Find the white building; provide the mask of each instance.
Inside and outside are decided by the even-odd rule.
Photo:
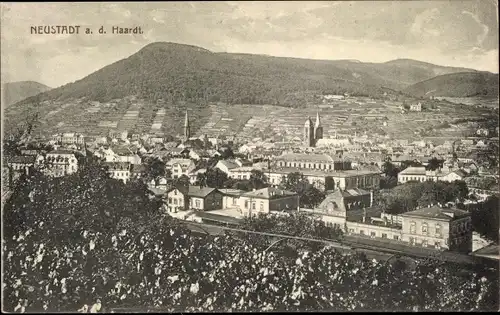
[[[419,103],[410,105],[410,111],[418,111],[418,112],[422,111],[422,106],[420,102]]]
[[[441,181],[452,182],[458,180],[463,180],[467,175],[464,171],[460,170],[450,170],[446,168],[434,171],[429,171],[424,168],[426,167],[409,167],[402,171],[398,175],[398,183],[405,183],[411,181],[416,181],[420,182],[429,181]]]
[[[175,158],[168,161],[165,166],[168,171],[169,169],[172,175],[172,178],[178,178],[182,176],[183,175],[185,175],[189,177],[189,174],[195,169],[195,165],[193,161],[189,159]]]
[[[47,153],[45,156],[41,155],[37,157],[37,165],[42,167],[43,172],[51,176],[59,177],[75,173],[78,171],[78,162],[76,157],[74,153],[70,151],[57,150]]]

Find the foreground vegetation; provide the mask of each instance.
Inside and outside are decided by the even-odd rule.
[[[376,310],[498,310],[498,273],[479,269],[461,274],[454,265],[425,261],[419,262],[415,268],[408,268],[399,261],[385,262],[370,261],[359,255],[344,255],[331,248],[306,246],[285,252],[280,242],[270,249],[268,243],[233,235],[196,237],[176,221],[162,216],[159,202],[139,183],[122,184],[108,177],[98,164],[90,163],[74,175],[52,180],[36,173],[19,184],[5,207],[3,248],[4,258],[4,311],[38,312],[77,311],[105,312],[115,307],[163,308],[169,311],[221,311]],[[293,233],[301,230],[299,222],[290,217],[286,226],[276,227],[276,231]],[[245,222],[256,229],[270,223],[264,217]],[[305,233],[324,233],[322,229],[311,229],[305,225]]]

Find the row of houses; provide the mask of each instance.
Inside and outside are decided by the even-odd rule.
[[[251,215],[261,213],[267,213],[297,210],[299,206],[299,197],[297,193],[283,190],[277,188],[269,187],[258,190],[247,192],[235,189],[219,189],[207,187],[190,185],[186,187],[178,186],[174,186],[164,191],[154,191],[162,196],[164,203],[164,208],[167,213],[176,213],[183,212],[187,214],[190,211],[207,211],[234,208],[244,215]]]
[[[412,181],[424,182],[427,181],[438,181],[453,182],[457,180],[463,180],[467,177],[467,173],[460,169],[455,169],[443,168],[433,171],[428,170],[423,166],[421,167],[409,167],[405,169],[398,174],[398,183],[404,183]]]
[[[373,193],[362,189],[340,189],[328,195],[326,199],[315,209],[303,209],[299,207],[300,199],[296,193],[271,187],[247,192],[234,189],[218,189],[191,185],[187,187],[172,187],[165,191],[157,192],[163,197],[165,211],[171,215],[185,220],[203,221],[211,214],[229,219],[238,219],[263,213],[270,214],[274,213],[285,214],[295,211],[300,211],[309,215],[314,219],[324,221],[327,225],[339,227],[348,235],[402,245],[453,251],[464,253],[469,253],[472,249],[472,227],[470,213],[458,209],[436,206],[419,209],[399,215],[391,215],[383,213],[377,207],[373,207]]]
[[[9,168],[14,171],[19,172],[29,173],[32,168],[38,168],[47,174],[55,177],[59,177],[72,174],[78,172],[78,160],[74,152],[65,150],[56,150],[45,153],[41,153],[36,155],[26,155],[6,156],[6,163]]]
[[[348,190],[344,191],[338,190],[329,195],[316,209],[304,210],[318,219],[330,224],[342,227],[347,234],[400,244],[421,247],[429,247],[442,250],[448,250],[468,253],[472,251],[472,231],[471,214],[466,211],[448,207],[434,206],[423,208],[397,215],[384,214],[381,209],[372,206],[372,202],[367,201],[374,196],[370,193],[357,190]]]

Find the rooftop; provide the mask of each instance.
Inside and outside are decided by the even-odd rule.
[[[131,164],[128,162],[105,162],[105,165],[108,166],[109,170],[119,171],[124,170],[122,171],[130,170]]]
[[[239,196],[247,192],[237,189],[219,189],[220,192],[226,195],[237,196]]]
[[[436,206],[432,206],[432,207],[420,209],[404,213],[399,216],[406,217],[415,217],[433,219],[443,220],[450,221],[457,218],[465,217],[470,215],[470,213],[466,211],[454,208],[443,208]]]
[[[401,175],[426,175],[426,171],[425,167],[409,167],[399,173]]]
[[[271,169],[271,173],[283,174],[287,174],[295,172],[299,172],[306,176],[331,177],[351,177],[367,175],[380,174],[380,171],[362,170],[344,170],[340,171],[330,170],[320,170],[308,169],[296,168],[284,167],[282,168],[277,168]],[[268,172],[267,170],[264,172]]]
[[[297,161],[304,161],[319,162],[328,163],[336,161],[330,155],[324,154],[313,154],[293,153],[287,153],[277,157],[278,160]]]
[[[21,155],[17,156],[8,156],[6,157],[7,161],[7,163],[14,163],[27,164],[31,164],[35,163],[36,158],[37,157],[32,155],[28,156],[24,156]]]
[[[283,190],[276,188],[272,187],[269,187],[249,192],[246,193],[241,196],[248,197],[269,199],[282,197],[287,196],[293,196],[297,195],[296,193],[289,191]]]

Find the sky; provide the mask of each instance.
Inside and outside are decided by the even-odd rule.
[[[498,73],[498,4],[496,0],[434,1],[363,1],[201,2],[59,3],[1,3],[1,81],[8,82],[31,80],[55,87],[76,81],[107,65],[134,54],[147,44],[159,41],[173,42],[199,46],[214,52],[229,52],[330,60],[353,59],[365,62],[384,62],[400,58],[410,58],[440,65],[464,67]],[[30,27],[38,25],[81,25],[80,34],[44,35],[30,34]],[[143,34],[131,35],[111,34],[111,26],[126,27],[140,26],[144,30]],[[81,34],[86,26],[94,31],[91,35]],[[107,34],[98,34],[98,29],[102,26],[109,30]]]

